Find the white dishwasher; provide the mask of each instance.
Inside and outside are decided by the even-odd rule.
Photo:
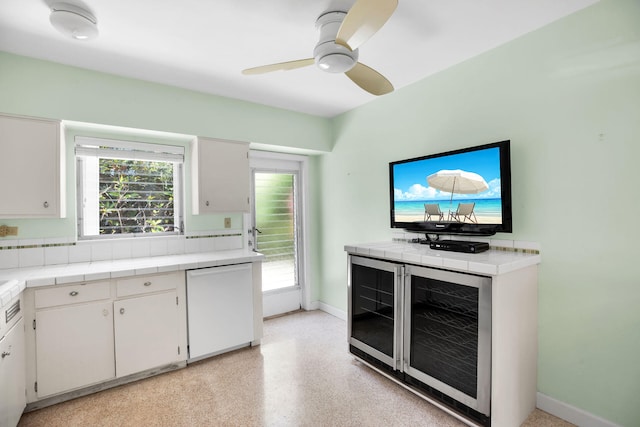
[[[253,317],[253,294],[252,263],[230,265],[192,270],[187,271],[187,295],[188,335],[189,353],[188,362],[192,362],[227,351],[249,345],[254,340]]]

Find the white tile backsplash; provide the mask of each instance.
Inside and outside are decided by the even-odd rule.
[[[138,238],[131,241],[131,257],[135,258],[150,257],[150,239]]]
[[[113,259],[113,245],[111,241],[96,241],[91,243],[91,261],[104,261]]]
[[[183,254],[185,251],[185,239],[182,237],[176,237],[174,238],[169,238],[167,241],[167,254],[170,255]]]
[[[124,240],[116,240],[112,242],[112,255],[113,253],[112,259],[127,259],[132,258],[132,240],[136,239],[126,239]]]
[[[215,238],[199,238],[200,242],[200,251],[203,252],[212,252],[216,250],[215,241],[214,243]]]
[[[200,252],[200,240],[202,240],[203,239],[192,238],[190,239],[185,239],[185,253],[190,253],[188,254],[196,253]]]
[[[69,262],[69,246],[50,246],[44,248],[44,261],[45,265],[68,264]]]
[[[86,242],[79,242],[75,245],[69,247],[69,263],[78,263],[87,262],[91,261],[91,248],[90,243]]]
[[[210,240],[214,240],[214,250],[229,250],[242,248],[242,236],[225,236],[223,237],[218,237]]]
[[[188,239],[184,236],[121,239],[107,240],[84,240],[76,242],[74,238],[64,237],[58,238],[9,240],[0,240],[0,248],[16,248],[0,250],[0,269],[5,269],[51,265],[60,265],[104,261],[145,258],[157,256],[176,255],[239,249],[244,248],[244,240],[239,230],[212,230],[199,232],[190,235],[196,237]],[[140,266],[132,267],[138,270]]]
[[[0,269],[17,268],[19,267],[19,250],[15,249],[9,250],[0,250]]]
[[[530,250],[541,250],[541,246],[538,242],[522,241],[514,241],[514,247],[521,249]]]
[[[19,260],[19,268],[27,267],[44,266],[44,247],[36,247],[34,248],[24,248],[18,250]]]
[[[166,239],[162,238],[154,238],[149,241],[150,243],[150,256],[163,256],[168,254],[168,247]]]
[[[12,247],[16,248],[15,247],[19,246],[19,240],[11,239],[0,239],[0,248]]]

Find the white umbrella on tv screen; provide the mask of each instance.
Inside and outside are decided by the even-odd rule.
[[[427,181],[429,186],[442,191],[451,193],[450,204],[451,205],[454,194],[475,194],[480,193],[488,189],[488,185],[482,176],[478,174],[458,169],[459,170],[441,170],[427,177]]]

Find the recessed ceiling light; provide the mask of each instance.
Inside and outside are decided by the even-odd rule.
[[[86,10],[80,7],[67,3],[59,2],[53,4],[51,7],[50,21],[54,28],[64,35],[79,40],[88,40],[97,37],[98,33],[96,18]]]

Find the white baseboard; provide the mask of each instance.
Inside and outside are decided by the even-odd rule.
[[[347,313],[334,307],[322,302],[311,303],[313,304],[317,304],[319,309],[340,319],[346,321],[347,319]]]
[[[301,307],[305,310],[310,311],[315,310],[319,310],[320,308],[320,302],[318,301],[312,301],[308,305]]]
[[[550,414],[565,420],[580,427],[620,427],[620,426],[612,422],[597,416],[558,400],[538,392],[537,395],[537,407],[542,410]]]

